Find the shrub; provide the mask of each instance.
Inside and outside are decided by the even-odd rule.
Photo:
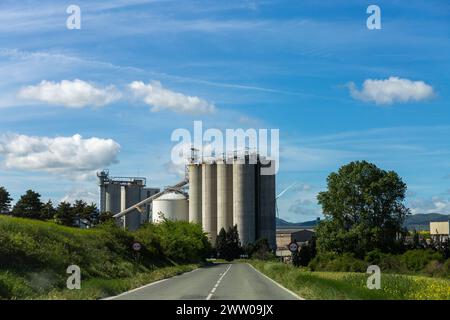
[[[432,260],[425,266],[424,271],[427,275],[432,276],[443,276],[445,272],[444,271],[444,265],[438,261],[436,260]]]
[[[200,226],[186,222],[164,222],[158,225],[149,224],[135,232],[130,232],[118,227],[112,221],[91,229],[82,229],[67,227],[50,222],[4,216],[0,216],[0,298],[5,297],[9,298],[17,292],[20,297],[26,290],[38,293],[42,288],[63,287],[67,278],[66,270],[68,266],[74,264],[79,266],[84,280],[95,278],[109,279],[133,276],[137,272],[147,272],[156,266],[173,265],[172,261],[181,262],[201,262],[206,256],[210,249],[210,245]],[[131,248],[134,241],[139,241],[142,245],[139,260]]]
[[[424,250],[409,250],[404,253],[401,257],[406,266],[409,271],[416,272],[423,270],[428,263],[433,260],[437,260],[439,262],[443,262],[443,257],[441,253],[434,251],[430,249]]]

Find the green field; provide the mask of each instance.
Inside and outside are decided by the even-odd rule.
[[[88,230],[66,227],[50,222],[0,216],[0,299],[95,299],[117,294],[135,287],[191,270],[203,263],[210,249],[208,241],[200,226],[183,222],[165,222],[158,225],[147,225],[135,232],[128,232],[110,224]],[[78,265],[81,270],[81,290],[66,290],[66,282],[69,275],[65,271],[69,265]],[[131,248],[136,240],[143,245],[138,257]]]
[[[433,278],[421,276],[390,274],[381,274],[381,290],[371,290],[366,287],[366,282],[369,275],[364,273],[346,272],[313,272],[286,264],[279,262],[270,262],[253,260],[249,263],[268,276],[305,299],[379,299],[446,300],[450,300],[450,280],[442,278]]]

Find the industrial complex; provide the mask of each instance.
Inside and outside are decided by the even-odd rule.
[[[110,177],[107,171],[98,172],[100,191],[100,212],[110,212],[117,220],[120,225],[131,230],[137,229],[143,222],[150,221],[157,223],[163,219],[187,221],[201,224],[213,244],[222,227],[227,230],[236,224],[242,246],[263,238],[267,239],[272,249],[276,249],[276,198],[275,173],[273,161],[265,158],[255,153],[246,153],[238,155],[205,158],[196,156],[193,152],[186,169],[185,179],[174,185],[161,189],[147,187],[145,178],[135,177]]]

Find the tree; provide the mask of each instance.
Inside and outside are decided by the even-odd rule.
[[[81,200],[75,200],[75,201],[72,207],[72,214],[74,218],[78,223],[78,226],[82,225],[81,224],[81,219],[84,219],[86,215],[86,212],[87,204],[85,201]]]
[[[35,192],[31,190],[27,190],[25,194],[21,196],[19,200],[13,208],[12,213],[13,216],[28,218],[35,219],[42,219],[41,213],[43,206],[43,204],[40,199],[40,194]]]
[[[73,226],[75,217],[74,212],[70,203],[66,202],[61,202],[58,206],[56,210],[55,217],[57,222],[60,224],[68,226]]]
[[[10,196],[9,192],[4,187],[0,187],[0,214],[3,213],[7,213],[10,211],[11,207],[11,201],[13,200]]]
[[[221,229],[216,240],[216,249],[218,257],[226,260],[231,261],[237,258],[239,258],[241,250],[240,245],[239,237],[237,229],[237,226],[231,227],[227,233],[224,228]]]
[[[268,240],[265,238],[261,238],[256,241],[253,247],[253,251],[251,254],[251,258],[253,258],[261,260],[268,260],[275,257],[274,256],[273,254],[272,254]]]
[[[318,226],[316,231],[317,241],[317,247],[319,251],[332,251],[337,253],[350,252],[362,257],[367,252],[376,249],[386,252],[395,252],[402,245],[398,239],[405,234],[406,230],[402,226],[406,215],[410,213],[403,203],[407,187],[395,171],[385,171],[372,164],[365,161],[355,161],[341,167],[337,173],[331,173],[327,179],[328,190],[318,194],[318,201],[326,218]]]
[[[298,260],[297,263],[298,266],[308,266],[309,262],[316,256],[316,240],[314,235],[311,240],[306,244],[302,246],[301,246],[300,250],[297,255]]]
[[[412,249],[417,249],[421,248],[420,241],[419,233],[414,229],[412,233]]]
[[[45,220],[53,219],[56,212],[56,211],[51,200],[47,200],[49,201],[43,205],[41,212],[41,217],[44,221]]]
[[[227,238],[227,233],[223,227],[222,227],[216,239],[216,247],[217,257],[220,258],[226,256]]]

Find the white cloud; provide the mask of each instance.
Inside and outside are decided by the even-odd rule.
[[[62,105],[72,108],[82,108],[88,106],[100,107],[120,99],[121,94],[113,85],[102,88],[76,78],[75,80],[62,80],[60,83],[43,80],[38,85],[25,87],[20,90],[18,96],[23,99],[31,100],[35,100],[51,104]]]
[[[4,156],[3,165],[9,169],[50,172],[76,179],[82,180],[94,174],[94,171],[108,166],[117,162],[117,155],[120,149],[120,145],[112,139],[103,139],[95,137],[84,139],[78,134],[72,136],[51,138],[13,134],[0,135],[0,155]]]
[[[86,187],[76,187],[67,192],[65,196],[61,198],[60,202],[66,202],[73,203],[77,200],[83,200],[89,204],[92,203],[98,204],[99,195],[97,189],[88,189],[87,191]]]
[[[142,99],[147,104],[152,106],[152,111],[157,112],[166,109],[175,112],[193,114],[205,114],[212,113],[216,110],[214,104],[207,102],[207,101],[195,96],[188,96],[177,92],[171,91],[163,87],[159,81],[153,81],[148,84],[146,84],[140,81],[135,81],[128,85],[135,96]]]
[[[397,103],[415,102],[424,100],[432,97],[434,94],[433,87],[422,81],[413,81],[408,79],[404,79],[396,77],[390,77],[387,79],[382,80],[374,79],[366,79],[363,84],[362,89],[358,90],[353,82],[348,84],[351,96],[356,99],[368,102],[374,102],[381,105],[387,105]]]
[[[450,199],[446,197],[442,196],[434,196],[430,198],[416,198],[408,201],[409,206],[413,214],[422,213],[433,213],[450,214]]]

